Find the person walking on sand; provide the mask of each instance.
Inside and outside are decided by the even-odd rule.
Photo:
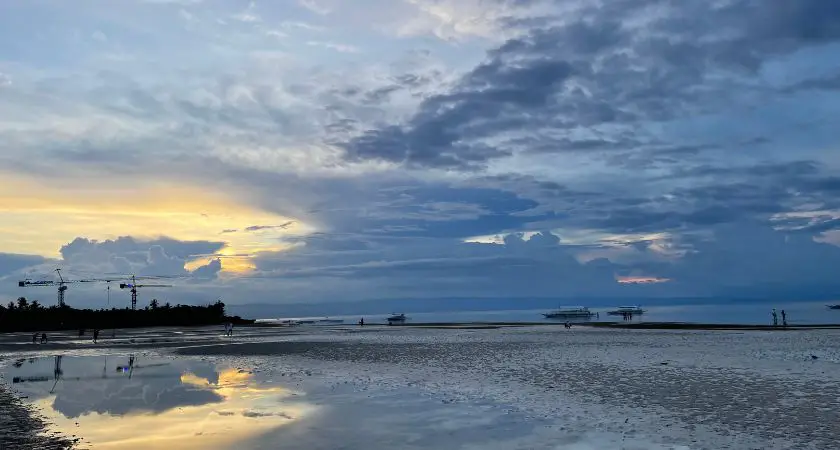
[[[32,337],[32,342],[33,344],[37,344],[38,333],[36,332],[35,332]]]
[[[98,339],[99,333],[99,329],[94,329],[93,332],[93,343],[96,344]]]
[[[778,316],[775,308],[772,309],[772,313],[773,327],[778,326]]]
[[[41,336],[41,341],[39,341],[43,344],[46,344],[47,342],[47,337],[46,333],[42,333]]]
[[[785,310],[781,310],[782,324],[783,327],[787,327],[786,313]]]

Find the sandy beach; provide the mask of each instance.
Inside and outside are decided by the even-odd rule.
[[[136,371],[132,380],[108,378],[109,390],[101,399],[119,398],[134,383],[155,382],[160,392],[183,392],[184,402],[151,406],[147,398],[137,411],[163,416],[179,408],[197,415],[247,418],[240,428],[251,430],[236,441],[203,448],[265,448],[283,443],[283,448],[341,448],[658,449],[838,449],[840,442],[840,330],[795,330],[784,332],[741,330],[653,330],[545,327],[451,328],[337,326],[333,327],[244,328],[227,338],[216,328],[134,330],[96,344],[68,335],[56,335],[48,345],[20,344],[10,335],[0,340],[8,389],[30,392],[27,401],[38,404],[51,423],[61,423],[70,415],[81,424],[75,430],[91,448],[135,448],[98,433],[95,428],[136,419],[130,409],[117,411],[103,400],[96,406],[84,406],[103,390],[86,390],[87,398],[72,393],[83,388],[84,376],[73,382],[71,374],[95,365],[81,359],[105,358],[99,372],[110,374],[114,360],[125,361],[129,352],[150,369]],[[45,393],[53,382],[9,385],[8,363],[15,358],[52,357],[65,354],[65,378],[56,384],[56,394]],[[276,396],[268,407],[237,402],[263,397],[267,391]],[[74,413],[49,410],[64,401],[73,405]],[[167,365],[175,367],[173,374],[147,372]],[[185,373],[199,373],[202,383],[193,382]],[[135,393],[120,400],[126,405],[139,397]],[[52,368],[52,359],[42,363],[43,371]],[[211,400],[196,399],[198,391]],[[67,431],[56,425],[51,431]]]

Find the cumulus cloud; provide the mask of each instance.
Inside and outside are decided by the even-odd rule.
[[[678,6],[656,1],[594,2],[563,23],[539,27],[488,52],[488,58],[461,78],[450,91],[425,98],[415,115],[406,122],[372,129],[345,144],[348,158],[381,160],[434,167],[462,168],[486,164],[489,160],[508,157],[515,152],[537,148],[562,152],[634,147],[620,134],[626,125],[637,127],[647,121],[666,122],[692,115],[719,111],[740,100],[741,91],[758,88],[744,78],[757,75],[767,61],[809,47],[837,42],[840,33],[833,23],[840,15],[836,5],[816,0],[794,3],[772,2],[768,5],[745,1],[730,1],[721,6],[706,2],[687,2]],[[608,138],[579,138],[596,132]]]
[[[61,247],[62,262],[74,270],[90,273],[113,273],[143,275],[159,275],[170,276],[185,275],[189,273],[184,267],[187,262],[197,257],[215,253],[224,247],[225,242],[194,241],[190,242],[164,238],[152,240],[141,240],[126,236],[111,240],[98,241],[80,237]],[[198,269],[204,277],[219,272],[214,268],[218,261],[210,263],[211,267],[202,267]]]

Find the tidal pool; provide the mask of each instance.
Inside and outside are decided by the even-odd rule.
[[[137,355],[111,355],[107,356],[60,356],[7,361],[2,370],[6,383],[28,399],[54,425],[52,429],[69,436],[75,435],[83,438],[78,448],[115,449],[127,450],[156,448],[207,449],[252,448],[248,443],[260,441],[263,436],[312,414],[317,407],[305,402],[302,395],[279,385],[260,380],[248,368],[220,367],[203,361],[184,359],[147,358]]]

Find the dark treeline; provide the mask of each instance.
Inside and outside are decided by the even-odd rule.
[[[220,301],[204,306],[179,305],[171,306],[168,302],[160,306],[155,299],[144,309],[132,310],[128,308],[91,310],[87,309],[75,309],[67,306],[61,307],[56,306],[44,307],[36,301],[29,302],[26,298],[20,297],[17,302],[11,302],[4,306],[0,304],[0,332],[65,330],[126,328],[164,326],[192,326],[221,324],[230,321],[236,323],[248,322],[238,317],[228,317],[225,313],[225,304]]]

